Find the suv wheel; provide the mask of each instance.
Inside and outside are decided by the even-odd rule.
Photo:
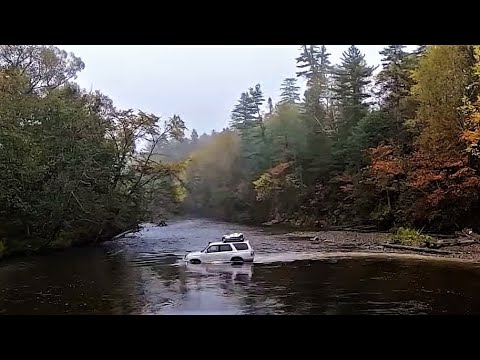
[[[239,257],[233,257],[231,260],[232,262],[237,263],[242,263],[244,262],[243,258]]]
[[[194,264],[199,264],[202,262],[198,259],[193,259],[189,261],[191,262],[189,263]]]

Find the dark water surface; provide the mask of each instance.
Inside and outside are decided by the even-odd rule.
[[[310,242],[283,239],[262,229],[204,220],[185,220],[163,228],[147,227],[139,235],[94,247],[75,249],[49,255],[7,260],[0,264],[0,314],[444,314],[480,314],[480,265],[412,259],[349,257],[323,257]],[[258,255],[254,264],[244,265],[218,264],[186,265],[180,260],[187,251],[200,250],[210,241],[216,240],[226,233],[241,230],[251,242]]]

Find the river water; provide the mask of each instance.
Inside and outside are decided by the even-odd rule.
[[[139,234],[97,246],[72,249],[50,255],[11,259],[0,263],[0,314],[444,314],[480,314],[480,265],[472,264],[392,257],[387,255],[365,256],[321,252],[309,240],[294,241],[266,229],[195,219],[175,222],[166,227],[146,226]],[[218,240],[224,233],[242,231],[256,250],[255,264],[214,264],[186,265],[181,260],[187,251],[202,250],[209,241]]]

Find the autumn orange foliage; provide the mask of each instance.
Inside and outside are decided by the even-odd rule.
[[[417,199],[425,204],[427,209],[438,210],[449,208],[454,206],[461,209],[466,209],[470,203],[478,198],[478,193],[480,190],[480,178],[474,169],[468,166],[468,159],[466,155],[459,156],[456,160],[439,154],[435,157],[418,152],[416,152],[408,158],[409,170],[407,184],[414,189],[420,190],[425,197]]]
[[[391,145],[384,145],[376,148],[370,149],[370,155],[372,162],[370,169],[372,173],[379,177],[393,177],[405,173],[401,163],[401,159],[398,154],[398,149]]]

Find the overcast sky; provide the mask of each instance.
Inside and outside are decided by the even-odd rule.
[[[116,107],[124,109],[131,108],[153,113],[166,118],[176,113],[185,121],[190,133],[194,127],[200,134],[204,132],[210,133],[212,129],[220,130],[228,125],[231,110],[242,93],[259,82],[266,98],[271,97],[275,103],[279,98],[279,89],[283,78],[295,77],[296,67],[295,59],[299,54],[300,45],[278,46],[267,45],[261,46],[162,46],[61,45],[59,47],[80,57],[86,65],[85,70],[80,73],[77,82],[84,88],[98,90],[112,98]],[[358,45],[369,64],[380,64],[379,51],[386,45]],[[331,62],[336,64],[349,45],[330,45],[326,48],[331,54]]]

